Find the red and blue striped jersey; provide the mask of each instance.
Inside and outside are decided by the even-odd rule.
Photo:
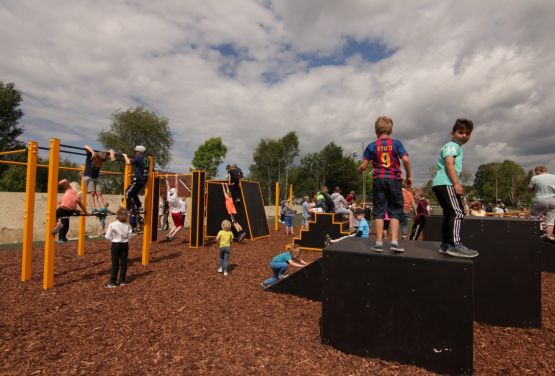
[[[388,137],[378,139],[368,145],[364,152],[363,160],[372,161],[373,171],[373,178],[384,179],[402,180],[402,174],[400,164],[400,159],[404,156],[408,154],[401,141]]]

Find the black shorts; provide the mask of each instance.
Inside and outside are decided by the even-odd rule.
[[[229,214],[229,216],[231,223],[235,224],[236,222],[237,224],[237,221],[234,215],[233,214]]]

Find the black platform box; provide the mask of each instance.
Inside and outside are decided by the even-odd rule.
[[[406,248],[406,253],[394,254],[387,249],[381,254],[370,250],[370,240],[358,238],[349,238],[325,248],[323,256],[322,317],[321,337],[323,342],[347,353],[380,358],[420,366],[436,372],[452,374],[471,373],[473,360],[473,261],[452,258],[438,254],[439,243],[406,241],[400,243]]]
[[[475,317],[477,321],[493,325],[532,328],[541,328],[541,269],[542,247],[537,221],[525,219],[486,217],[465,217],[461,235],[463,244],[480,252],[479,256],[474,259],[475,289]],[[430,216],[427,220],[424,236],[424,240],[440,241],[443,216]]]

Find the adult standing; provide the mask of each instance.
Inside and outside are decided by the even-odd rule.
[[[553,233],[555,218],[555,175],[547,173],[547,167],[540,165],[535,167],[534,171],[536,175],[531,178],[529,185],[529,191],[534,193],[531,209],[530,216],[534,218],[539,218],[543,215],[544,227],[546,232],[543,236],[552,241],[555,241]]]

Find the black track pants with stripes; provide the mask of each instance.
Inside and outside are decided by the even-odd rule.
[[[461,196],[456,195],[455,191],[453,186],[442,185],[432,187],[434,193],[437,198],[439,204],[442,208],[444,218],[442,226],[442,243],[447,244],[461,244],[461,238],[462,226],[464,218],[464,208]]]
[[[125,192],[126,202],[126,206],[127,210],[131,210],[133,207],[136,209],[141,207],[141,203],[138,195],[145,185],[145,183],[136,181],[138,180],[133,179],[133,180]]]

